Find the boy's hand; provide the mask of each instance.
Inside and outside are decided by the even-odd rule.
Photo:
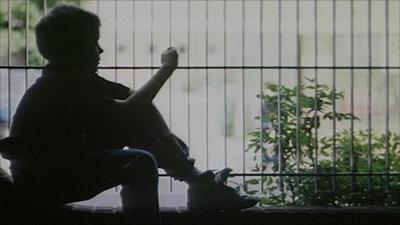
[[[177,51],[174,47],[170,47],[164,51],[161,55],[161,66],[168,69],[175,70],[178,64],[178,56],[179,56]]]

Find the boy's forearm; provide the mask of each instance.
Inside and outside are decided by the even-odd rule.
[[[147,104],[152,102],[152,101],[163,85],[173,72],[174,68],[171,67],[161,66],[154,76],[139,89],[131,94],[126,100],[127,105],[128,104]]]
[[[150,104],[154,98],[165,82],[176,68],[178,64],[178,54],[176,48],[170,47],[164,51],[161,55],[161,63],[162,65],[155,75],[138,90],[132,94],[125,100],[121,101],[117,101],[117,103],[122,103],[123,108],[133,108],[130,106],[136,106],[146,104]]]

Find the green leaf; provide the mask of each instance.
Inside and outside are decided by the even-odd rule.
[[[246,180],[245,182],[246,184],[255,185],[259,184],[260,180],[258,179],[253,179],[249,180]]]

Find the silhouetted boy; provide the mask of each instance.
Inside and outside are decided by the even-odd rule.
[[[225,169],[215,175],[212,171],[201,172],[194,167],[194,160],[189,158],[187,146],[170,131],[159,112],[152,103],[153,98],[178,65],[178,52],[173,48],[169,48],[161,54],[161,66],[154,76],[137,91],[133,91],[123,85],[105,80],[96,74],[102,48],[98,44],[100,20],[96,15],[73,6],[60,5],[49,12],[36,26],[37,44],[40,52],[49,62],[43,70],[42,76],[26,91],[15,113],[10,135],[26,143],[11,160],[11,171],[17,189],[26,195],[27,200],[37,203],[58,205],[90,198],[105,190],[118,185],[122,185],[121,195],[123,210],[127,212],[141,212],[156,218],[158,214],[158,199],[157,195],[158,167],[165,169],[167,173],[177,179],[188,183],[188,208],[194,210],[242,209],[256,205],[257,199],[241,194],[224,184],[231,169]],[[129,150],[122,149],[129,146]]]

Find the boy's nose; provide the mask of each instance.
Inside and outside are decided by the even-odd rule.
[[[96,46],[96,49],[99,55],[100,54],[104,52],[104,51],[98,43]]]

